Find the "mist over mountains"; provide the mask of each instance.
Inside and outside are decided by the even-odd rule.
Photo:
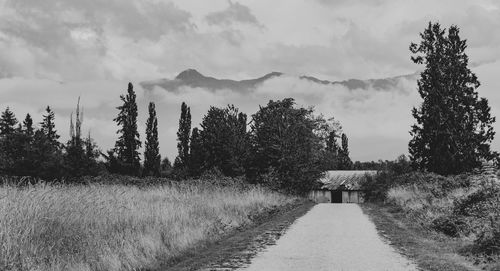
[[[176,150],[176,132],[179,115],[179,105],[185,101],[191,108],[193,126],[197,126],[210,106],[224,107],[231,103],[250,116],[270,100],[279,100],[289,97],[294,98],[299,107],[315,107],[315,112],[329,118],[333,117],[341,123],[344,132],[349,136],[351,155],[354,160],[371,160],[380,158],[393,159],[402,153],[406,153],[409,136],[408,130],[400,127],[410,127],[413,122],[410,109],[418,103],[418,93],[416,89],[416,81],[419,76],[418,72],[410,74],[377,79],[351,79],[334,81],[307,75],[298,76],[280,72],[272,72],[259,77],[240,80],[225,78],[217,78],[205,75],[194,69],[189,69],[179,73],[174,79],[167,78],[140,82],[139,85],[143,92],[144,105],[148,101],[156,101],[160,119],[159,124],[163,141],[168,143],[164,148],[170,157],[174,157]]]
[[[228,89],[233,91],[242,92],[254,90],[270,79],[281,77],[289,77],[291,76],[280,72],[272,72],[257,78],[242,80],[220,79],[204,75],[194,69],[188,69],[178,74],[174,79],[160,79],[140,82],[140,85],[147,90],[151,90],[157,87],[170,91],[177,92],[181,87],[198,88],[202,88],[214,91],[219,90]],[[359,89],[373,89],[382,91],[396,88],[401,79],[414,80],[418,77],[418,72],[411,74],[379,79],[369,79],[365,80],[355,79],[350,79],[342,81],[332,81],[319,79],[313,76],[303,75],[295,78],[320,85],[331,86],[341,86],[350,90]]]

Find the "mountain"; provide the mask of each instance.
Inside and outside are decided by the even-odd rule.
[[[300,76],[300,79],[312,81],[312,82],[325,85],[342,85],[350,90],[357,89],[365,89],[372,88],[378,90],[385,90],[396,87],[400,79],[415,80],[419,73],[410,74],[392,77],[379,79],[370,79],[364,80],[354,79],[350,79],[342,81],[335,81],[321,80],[317,78],[310,76]]]
[[[236,91],[251,91],[266,81],[273,78],[283,76],[282,72],[272,72],[258,78],[245,80],[218,79],[213,77],[209,77],[205,76],[194,69],[189,69],[180,73],[173,79],[161,79],[141,82],[140,84],[144,89],[151,90],[156,87],[162,88],[168,91],[178,91],[181,87],[202,88],[208,89],[213,91],[221,89],[230,89]],[[352,79],[341,81],[333,81],[323,80],[310,76],[300,76],[299,79],[306,80],[319,84],[328,85],[341,85],[349,89],[367,89],[370,87],[379,90],[389,89],[395,87],[401,78],[410,79],[416,79],[417,73],[412,74],[380,79],[370,79],[366,80]]]
[[[146,89],[151,90],[155,87],[159,87],[171,91],[176,91],[181,87],[186,86],[194,88],[204,88],[212,90],[223,89],[229,89],[237,91],[241,91],[250,90],[256,88],[258,85],[271,78],[281,76],[283,73],[275,72],[270,73],[258,78],[253,79],[236,81],[237,80],[223,79],[218,79],[205,76],[193,69],[188,69],[177,75],[173,80],[165,79],[141,82],[141,86]]]

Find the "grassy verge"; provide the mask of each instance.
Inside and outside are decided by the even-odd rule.
[[[212,185],[203,185],[198,182],[194,184],[186,183],[171,183],[167,185],[138,188],[133,186],[115,185],[37,185],[20,188],[8,185],[0,187],[0,270],[122,270],[153,269],[166,260],[177,257],[209,241],[213,241],[237,228],[250,223],[258,214],[290,204],[295,198],[289,197],[258,187],[220,187]]]
[[[246,225],[232,232],[215,242],[207,242],[205,246],[199,246],[181,256],[166,262],[156,269],[147,271],[165,270],[174,271],[209,270],[235,270],[243,267],[247,264],[261,251],[271,245],[275,244],[276,240],[281,236],[296,219],[302,217],[316,204],[306,199],[301,199],[295,201],[280,208],[264,212],[255,217],[254,223]]]
[[[403,254],[414,260],[421,269],[434,271],[451,270],[463,271],[468,270],[481,270],[479,267],[475,266],[464,257],[459,254],[459,250],[466,245],[471,244],[466,241],[459,239],[450,238],[442,234],[427,230],[420,225],[417,220],[410,219],[400,210],[393,206],[370,203],[361,205],[363,210],[371,219],[375,224],[379,233],[387,238],[394,247],[395,247]]]

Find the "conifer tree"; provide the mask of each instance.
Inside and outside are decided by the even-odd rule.
[[[23,129],[25,133],[26,134],[31,137],[35,134],[34,133],[33,121],[30,115],[31,114],[27,114],[24,121],[23,122]]]
[[[189,166],[189,144],[191,128],[191,117],[190,108],[183,102],[181,106],[181,115],[179,121],[179,126],[177,134],[177,141],[178,155],[174,162],[174,168],[177,170],[186,170]]]
[[[81,128],[83,120],[83,116],[80,112],[80,99],[79,97],[76,108],[76,112],[75,121],[76,125],[74,125],[73,120],[73,115],[71,112],[70,119],[70,138],[65,147],[64,162],[65,169],[66,171],[66,175],[74,177],[80,177],[86,175],[91,175],[89,172],[89,161],[86,156],[84,148],[84,143],[81,137]]]
[[[338,169],[339,164],[340,160],[340,157],[339,157],[341,149],[337,142],[337,131],[334,130],[329,132],[327,137],[326,140],[326,145],[324,161],[324,169],[327,170],[331,170]]]
[[[9,107],[7,107],[5,111],[1,113],[0,124],[0,135],[9,135],[14,133],[16,128],[15,126],[18,122],[13,112],[11,111]]]
[[[16,136],[18,133],[15,126],[18,122],[13,112],[12,112],[8,106],[5,111],[1,113],[0,122],[0,172],[4,174],[16,174],[15,170],[18,156],[17,154],[18,152],[17,148]]]
[[[98,161],[98,159],[100,156],[100,151],[97,145],[91,137],[91,135],[90,130],[87,137],[84,141],[83,144],[85,147],[85,156],[86,174],[94,176],[99,174],[100,169]]]
[[[490,144],[495,134],[492,125],[496,119],[489,114],[491,110],[485,97],[480,99],[476,90],[480,85],[477,77],[468,67],[468,57],[464,51],[467,47],[466,40],[460,38],[458,26],[453,25],[447,30],[436,23],[429,22],[428,27],[419,35],[422,39],[419,44],[412,43],[409,48],[413,55],[411,59],[415,64],[425,65],[425,69],[420,75],[418,82],[418,91],[423,100],[421,106],[411,111],[417,123],[412,126],[410,133],[413,137],[409,143],[409,150],[414,167],[441,174],[455,174],[471,170],[480,165],[480,159],[493,159],[497,154],[490,150]]]
[[[158,131],[158,123],[156,115],[155,104],[151,101],[148,108],[149,112],[149,117],[146,124],[146,137],[144,159],[144,170],[143,175],[148,176],[160,176],[160,171],[161,157],[159,152]]]
[[[339,157],[339,169],[344,170],[349,170],[352,168],[352,164],[353,164],[349,156],[348,139],[347,135],[343,133],[341,137],[341,142],[342,146],[340,150]]]
[[[137,119],[138,111],[137,113],[136,95],[133,89],[133,85],[129,82],[126,96],[121,94],[120,98],[124,104],[116,108],[119,110],[119,114],[114,120],[121,128],[116,132],[121,135],[115,144],[115,151],[117,155],[117,162],[119,166],[118,172],[123,174],[136,175],[140,175],[140,160],[138,150],[141,146],[141,142],[139,138],[139,134],[137,128]]]
[[[189,174],[192,176],[196,177],[200,175],[203,169],[203,163],[205,158],[202,144],[202,140],[201,135],[199,129],[195,127],[192,131],[191,135],[190,144],[190,153]]]
[[[58,135],[56,130],[55,127],[55,115],[51,108],[48,105],[46,108],[46,115],[43,116],[43,121],[40,123],[41,127],[41,131],[45,134],[46,138],[51,144],[55,146],[59,146],[59,144],[58,140],[60,136]]]

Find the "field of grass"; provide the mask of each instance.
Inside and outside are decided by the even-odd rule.
[[[465,243],[461,240],[451,238],[433,231],[428,230],[420,224],[420,221],[410,218],[402,212],[396,206],[379,203],[368,203],[361,205],[363,212],[369,216],[376,226],[379,233],[389,240],[390,244],[394,247],[401,253],[413,260],[422,270],[431,271],[441,271],[446,270],[461,271],[482,270],[476,266],[465,257],[459,254],[458,249]]]
[[[222,235],[240,226],[250,223],[255,215],[292,202],[296,199],[289,197],[258,187],[223,187],[185,182],[139,188],[117,184],[109,185],[55,185],[41,184],[23,187],[17,187],[8,185],[0,186],[0,270],[131,270],[155,268],[159,263],[180,255],[190,249],[201,245],[205,242],[216,240]]]
[[[394,186],[387,191],[386,203],[397,208],[403,215],[405,220],[418,225],[431,236],[442,236],[433,238],[443,240],[438,245],[448,247],[449,253],[456,253],[466,257],[477,265],[487,270],[499,270],[500,266],[500,185],[495,177],[479,175],[452,177],[445,177],[428,174],[406,175],[406,183]]]

